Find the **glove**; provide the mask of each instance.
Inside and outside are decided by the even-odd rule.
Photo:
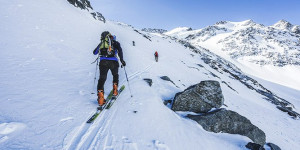
[[[122,66],[126,66],[126,62],[123,60],[121,60]]]

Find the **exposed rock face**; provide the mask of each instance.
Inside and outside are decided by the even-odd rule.
[[[69,0],[67,1],[76,7],[78,7],[82,9],[93,9],[92,6],[91,6],[89,1],[87,0]]]
[[[213,108],[220,108],[224,103],[224,99],[219,82],[217,81],[208,80],[206,81],[202,81],[198,84],[190,87],[184,91],[175,95],[174,102],[172,108],[172,110],[177,111],[189,111],[198,113],[203,112],[207,112],[211,110]]]
[[[246,118],[242,116],[235,112],[228,110],[224,109],[220,109],[215,111],[207,113],[203,115],[190,115],[187,117],[194,120],[202,126],[205,130],[217,133],[222,132],[226,133],[243,135],[248,137],[254,142],[261,145],[264,145],[266,141],[266,137],[264,132],[254,125]]]
[[[93,10],[93,9],[89,1],[90,0],[67,0],[68,2],[76,7],[80,7],[78,8],[86,10],[88,11]],[[104,17],[101,13],[97,12],[94,12],[92,11],[91,15],[97,20],[101,21],[105,23],[106,21]]]
[[[94,13],[91,13],[95,19],[101,21],[105,23],[106,21],[104,17],[101,13],[97,12],[92,12]]]

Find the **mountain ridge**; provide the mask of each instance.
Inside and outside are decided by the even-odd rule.
[[[281,20],[271,26],[264,26],[264,25],[255,23],[253,20],[245,20],[247,21],[238,22],[222,21],[218,22],[214,25],[203,28],[203,29],[188,31],[183,30],[178,32],[172,33],[172,30],[164,34],[170,36],[174,36],[188,41],[192,44],[196,46],[202,46],[209,42],[217,45],[219,49],[228,54],[231,58],[236,59],[244,59],[255,64],[262,65],[271,65],[278,66],[295,65],[300,66],[300,44],[299,25],[293,25],[285,20]],[[210,39],[216,39],[214,41]]]

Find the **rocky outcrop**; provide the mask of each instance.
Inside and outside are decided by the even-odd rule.
[[[87,0],[67,0],[68,2],[76,7],[78,7],[82,9],[87,9],[87,10],[91,9],[92,10],[93,9],[89,1]]]
[[[105,23],[106,21],[104,17],[101,13],[97,12],[92,12],[94,13],[91,13],[95,19],[101,21]]]
[[[192,86],[188,88],[184,91],[176,94],[174,100],[172,108],[172,110],[177,111],[189,111],[198,113],[202,112],[207,112],[211,110],[213,108],[220,108],[224,103],[224,99],[220,85],[218,81],[206,80],[208,81],[202,81],[198,84]]]
[[[81,9],[87,10],[88,11],[93,10],[93,9],[89,1],[90,0],[67,0],[68,2],[76,7],[80,8]],[[97,12],[92,12],[91,15],[97,20],[101,21],[105,23],[106,21],[104,17],[101,13]]]
[[[220,132],[224,133],[237,134],[249,137],[253,142],[260,145],[264,145],[266,141],[266,137],[264,132],[254,125],[246,118],[233,111],[227,110],[223,108],[219,109],[224,103],[224,99],[220,85],[218,81],[209,80],[205,81],[202,81],[198,84],[192,86],[188,88],[182,92],[176,94],[171,109],[175,111],[187,111],[199,113],[204,113],[199,115],[188,115],[187,117],[195,121],[199,124],[206,130],[212,132],[218,133]],[[215,109],[214,112],[210,110]]]
[[[266,137],[264,132],[260,129],[251,123],[250,120],[244,117],[233,111],[227,110],[223,108],[218,110],[201,115],[190,115],[187,117],[193,120],[194,120],[198,123],[206,130],[211,132],[220,133],[218,132],[226,133],[243,135],[248,137],[255,143],[262,145],[264,145],[266,141]]]

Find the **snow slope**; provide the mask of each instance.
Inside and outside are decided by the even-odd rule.
[[[173,112],[163,104],[163,100],[172,99],[176,93],[182,91],[189,86],[198,83],[203,80],[210,80],[225,81],[237,91],[234,91],[224,84],[221,84],[227,108],[237,112],[249,119],[266,133],[267,141],[277,144],[283,149],[300,149],[299,120],[294,120],[274,107],[274,105],[264,100],[262,96],[247,88],[239,82],[225,75],[215,71],[202,61],[200,56],[168,38],[154,36],[149,34],[150,40],[134,30],[131,26],[121,23],[108,21],[104,23],[93,19],[89,12],[75,8],[66,1],[56,0],[48,1],[16,0],[1,2],[0,9],[1,24],[0,29],[0,68],[0,149],[67,149],[142,150],[153,149],[164,150],[231,149],[246,149],[244,145],[252,140],[246,137],[221,133],[211,133],[204,130],[195,122],[184,117],[185,112]],[[92,50],[97,46],[101,32],[106,30],[111,31],[117,38],[124,50],[124,59],[127,64],[126,68],[130,86],[126,81],[124,69],[120,67],[120,85],[125,84],[126,88],[124,92],[112,107],[104,112],[93,124],[86,124],[88,117],[92,115],[97,105],[96,96],[89,94],[95,91],[94,81],[95,71],[95,64],[89,64],[97,58],[92,55]],[[299,113],[300,102],[299,100],[300,94],[295,90],[262,80],[261,83],[265,83],[281,96],[292,101]],[[108,93],[112,86],[112,77],[109,73],[104,92]],[[176,85],[160,79],[161,76],[169,76]],[[159,62],[155,63],[153,54],[157,50],[159,54]],[[143,78],[150,78],[154,81],[150,88]],[[217,74],[220,78],[213,77],[210,72]],[[136,46],[132,47],[132,41],[136,42]],[[198,64],[205,66],[200,68]]]

